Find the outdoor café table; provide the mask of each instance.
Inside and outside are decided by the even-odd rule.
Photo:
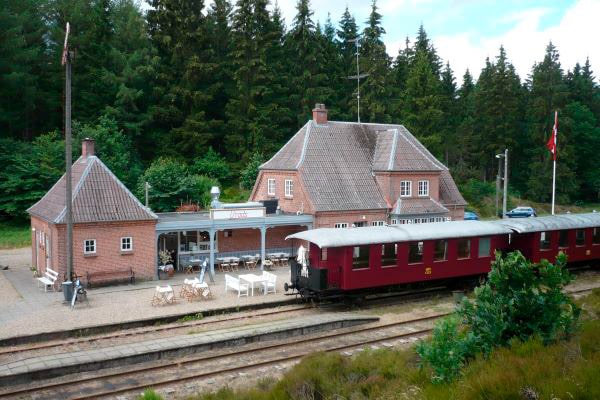
[[[268,280],[261,275],[249,274],[241,274],[243,275],[239,275],[239,279],[243,280],[249,283],[251,288],[251,295],[253,296],[254,285],[263,283],[267,281]]]

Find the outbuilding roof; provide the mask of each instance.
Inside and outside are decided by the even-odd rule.
[[[82,156],[73,164],[71,172],[73,189],[72,214],[74,223],[103,222],[141,220],[154,220],[158,217],[149,209],[142,205],[139,201],[108,168],[97,156]],[[55,185],[35,204],[27,210],[31,214],[52,223],[66,223],[66,203],[65,199],[66,181],[64,174]]]
[[[366,245],[384,243],[392,243],[414,241],[444,239],[498,235],[512,233],[511,229],[501,225],[483,221],[451,221],[447,222],[393,226],[350,228],[343,229],[329,228],[322,228],[304,231],[287,236],[286,239],[296,239],[305,240],[314,244],[321,248]]]
[[[402,125],[327,121],[326,125],[310,120],[268,161],[261,165],[261,170],[297,170],[316,211],[331,211],[377,209],[387,209],[392,207],[387,202],[375,179],[375,172],[440,172],[440,202],[444,205],[466,205],[446,167],[440,162]]]
[[[507,227],[518,233],[540,232],[545,231],[567,229],[581,229],[595,227],[600,227],[600,213],[584,213],[582,214],[568,214],[526,218],[513,218],[495,221],[493,223]]]

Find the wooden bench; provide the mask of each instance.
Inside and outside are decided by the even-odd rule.
[[[131,267],[119,269],[89,272],[86,273],[87,285],[90,289],[92,286],[92,281],[95,285],[98,282],[114,282],[124,280],[128,280],[131,284],[135,284],[135,275],[133,270]]]
[[[58,277],[58,272],[51,269],[51,268],[47,267],[44,276],[37,278],[38,282],[38,288],[40,282],[45,285],[44,286],[44,291],[47,292],[47,290],[48,286],[52,287],[53,291],[55,291],[55,283]]]

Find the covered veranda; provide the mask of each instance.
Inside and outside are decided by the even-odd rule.
[[[157,251],[167,251],[171,253],[174,265],[177,270],[182,270],[184,266],[196,265],[208,261],[208,271],[212,281],[214,279],[217,260],[223,258],[257,257],[260,270],[264,269],[264,263],[270,253],[277,253],[295,255],[295,250],[290,243],[284,240],[287,235],[300,231],[313,228],[313,216],[301,214],[267,214],[263,216],[254,216],[251,212],[245,213],[237,211],[232,218],[220,218],[212,212],[200,212],[158,213],[158,222],[156,226]],[[159,278],[157,269],[156,278]]]

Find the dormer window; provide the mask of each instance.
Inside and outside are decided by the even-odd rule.
[[[420,180],[418,183],[418,196],[421,197],[428,197],[429,195],[429,181],[427,180]]]
[[[412,181],[401,181],[400,184],[400,196],[403,197],[410,197],[412,193],[411,192],[411,185]]]

